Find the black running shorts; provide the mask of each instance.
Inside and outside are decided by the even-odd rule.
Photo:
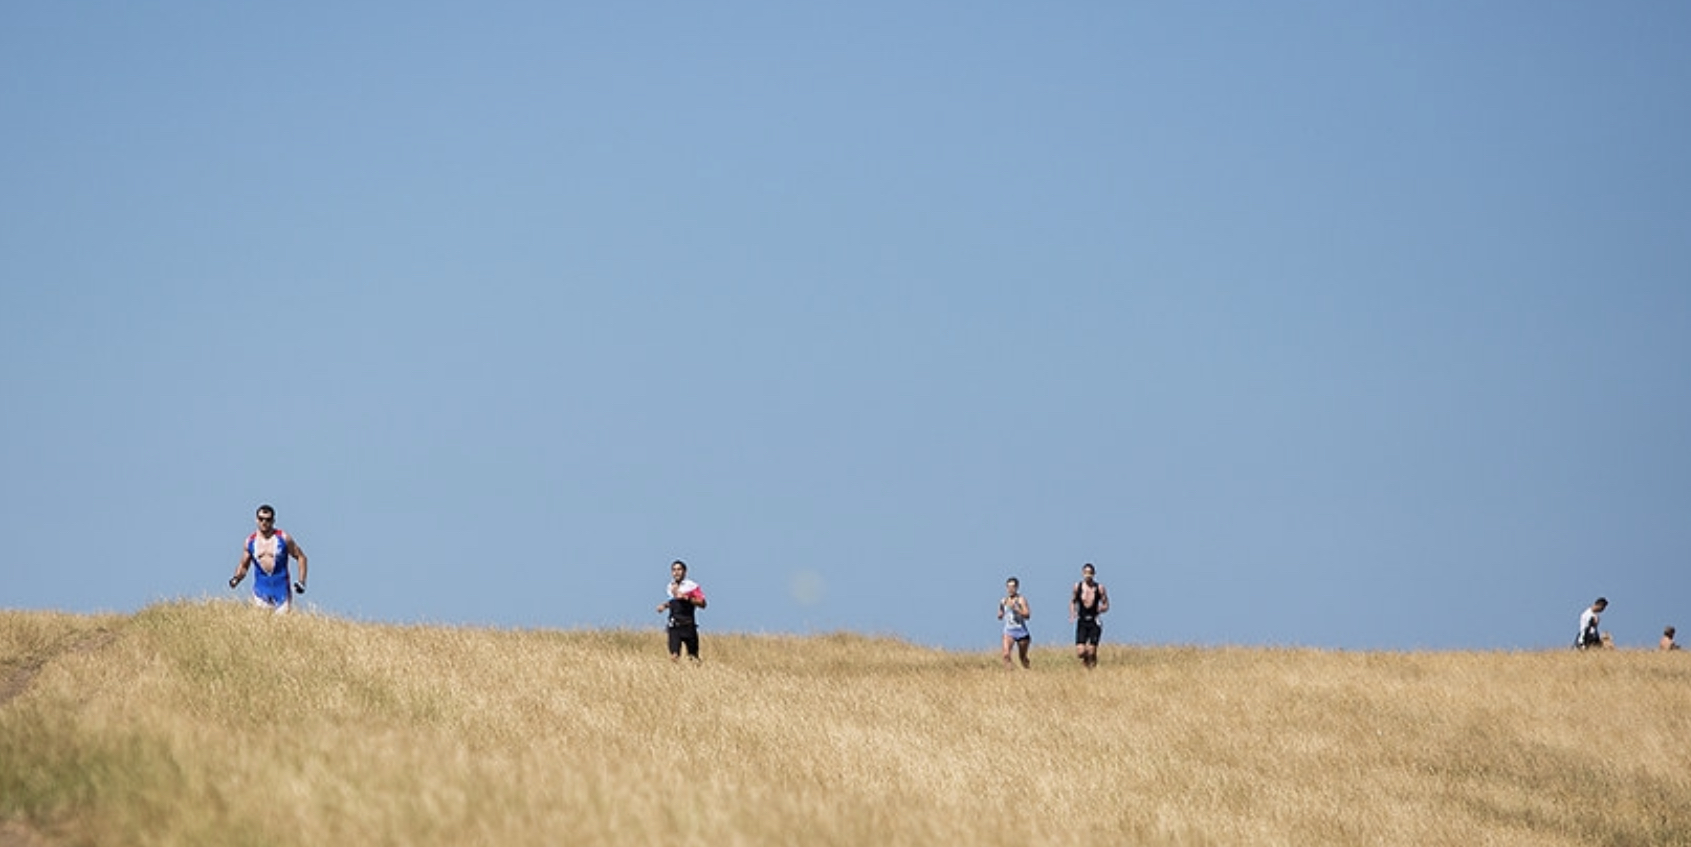
[[[1080,645],[1088,645],[1097,646],[1101,640],[1102,628],[1100,624],[1095,618],[1091,619],[1082,618],[1077,622],[1075,644]]]
[[[687,626],[668,627],[669,652],[673,655],[679,655],[684,645],[690,658],[697,658],[699,654],[699,639],[697,625]]]

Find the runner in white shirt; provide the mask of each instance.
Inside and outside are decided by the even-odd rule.
[[[699,662],[699,641],[695,615],[695,611],[706,607],[707,603],[701,587],[687,577],[687,566],[682,560],[675,560],[671,566],[671,581],[666,587],[668,599],[656,607],[659,613],[667,612],[669,616],[667,629],[670,653],[673,662],[679,662],[682,647],[686,648],[689,658],[695,662]]]
[[[1599,631],[1600,616],[1606,609],[1608,602],[1605,598],[1599,597],[1592,605],[1581,613],[1579,624],[1579,633],[1574,646],[1579,649],[1598,648],[1603,646],[1602,637]]]
[[[1002,659],[1006,669],[1011,668],[1012,646],[1018,646],[1021,666],[1025,669],[1030,667],[1028,652],[1031,641],[1031,634],[1025,623],[1032,614],[1027,598],[1019,593],[1019,579],[1011,576],[1006,583],[1006,596],[999,602],[997,618],[1004,622],[1002,641]]]

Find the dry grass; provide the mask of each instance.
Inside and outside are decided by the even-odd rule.
[[[1628,845],[1691,844],[1691,656],[1650,653],[1360,653],[1267,649],[1105,648],[1101,669],[1085,674],[1065,650],[1036,650],[1033,672],[1003,672],[993,645],[966,655],[847,635],[800,638],[706,635],[703,667],[671,667],[658,633],[525,631],[373,625],[305,614],[282,619],[229,602],[159,604],[127,618],[0,612],[0,839],[43,844],[824,844],[1413,844]]]

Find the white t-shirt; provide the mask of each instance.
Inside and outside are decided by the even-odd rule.
[[[1576,637],[1576,644],[1583,644],[1585,635],[1589,628],[1598,625],[1601,615],[1588,606],[1581,614],[1580,618],[1578,635]]]

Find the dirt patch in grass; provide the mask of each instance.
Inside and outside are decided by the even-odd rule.
[[[0,822],[0,847],[47,847],[48,842],[37,834],[34,830],[23,824],[15,822]]]
[[[28,690],[30,683],[49,662],[62,656],[93,651],[110,644],[118,636],[115,629],[101,628],[92,631],[78,634],[44,652],[25,657],[22,663],[0,678],[0,708]],[[12,847],[8,828],[0,828],[0,847]]]

